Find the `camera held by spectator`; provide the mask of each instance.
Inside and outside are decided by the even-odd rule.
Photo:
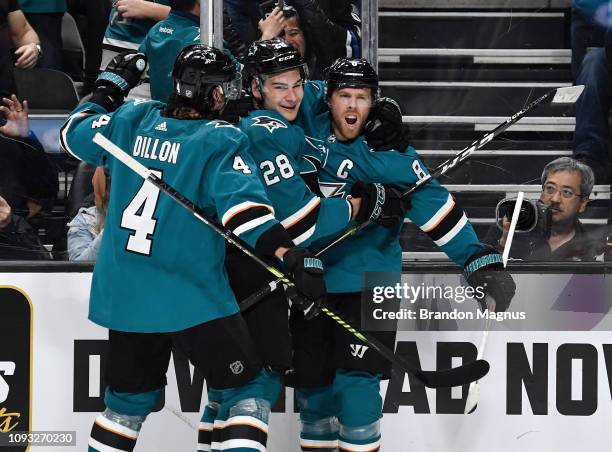
[[[540,200],[535,201],[524,199],[521,205],[515,231],[518,234],[527,233],[535,230],[549,239],[551,231],[552,212],[550,204],[546,204]],[[496,207],[496,225],[502,232],[509,227],[509,221],[514,211],[517,199],[515,196],[501,200]]]

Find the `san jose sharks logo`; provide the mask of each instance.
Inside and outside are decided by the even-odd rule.
[[[314,155],[311,156],[318,160],[322,166],[325,166],[329,154],[329,150],[322,140],[307,136],[305,136],[305,140],[308,145],[310,145]]]
[[[259,116],[255,117],[253,123],[250,125],[255,126],[260,126],[266,128],[271,134],[277,129],[284,128],[288,128],[287,124],[277,119],[271,117],[265,116]]]
[[[337,183],[323,182],[319,181],[319,187],[323,195],[327,198],[343,198],[347,195],[344,189],[347,183],[343,183],[339,182]]]

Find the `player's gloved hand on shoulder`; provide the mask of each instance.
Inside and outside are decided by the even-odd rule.
[[[362,223],[367,221],[371,221],[388,228],[393,228],[400,224],[404,219],[406,211],[410,208],[411,202],[409,197],[402,197],[402,191],[395,187],[375,183],[373,184],[368,184],[361,182],[356,182],[351,189],[351,196],[357,198],[361,198],[361,204],[354,220],[358,223]]]
[[[303,312],[306,319],[311,319],[317,316],[324,305],[327,293],[323,275],[323,266],[321,260],[314,256],[309,250],[302,248],[291,248],[283,255],[283,262],[286,268],[291,274],[295,284],[295,288],[290,288],[287,292],[288,297],[290,298],[292,307]]]
[[[407,126],[403,125],[401,109],[396,101],[388,97],[381,97],[374,102],[372,106],[364,127],[364,136],[369,146],[376,151],[386,151],[394,149],[403,153],[410,142],[410,135]]]
[[[465,265],[464,270],[467,281],[473,288],[482,287],[485,294],[493,298],[495,302],[495,312],[502,312],[507,310],[514,295],[516,290],[515,282],[509,272],[504,268],[502,257],[497,251],[490,247],[486,247],[469,258]],[[487,308],[486,303],[486,297],[477,298],[480,307],[483,311]]]
[[[243,90],[239,99],[233,100],[228,100],[220,115],[220,119],[234,124],[240,121],[240,119],[249,115],[251,111],[255,109],[252,96]]]
[[[117,54],[109,63],[104,71],[99,75],[94,84],[94,91],[91,100],[104,106],[109,110],[117,108],[123,101],[131,89],[138,85],[143,79],[147,66],[147,56],[141,53],[131,50]]]

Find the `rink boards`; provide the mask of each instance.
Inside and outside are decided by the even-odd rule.
[[[489,451],[493,445],[498,451],[540,452],[544,450],[568,451],[608,448],[612,435],[609,425],[612,414],[612,333],[605,331],[539,332],[497,331],[490,335],[485,358],[491,363],[491,371],[481,382],[480,402],[474,414],[461,415],[467,388],[426,389],[407,378],[403,381],[393,380],[382,388],[385,410],[383,422],[383,451]],[[85,450],[90,427],[102,404],[101,366],[105,358],[106,331],[87,320],[87,307],[91,273],[1,273],[0,285],[15,295],[0,299],[0,431],[75,431],[77,448],[67,447],[55,450]],[[170,364],[164,407],[150,416],[144,427],[136,450],[155,452],[195,450],[199,412],[206,394],[202,379],[180,356]],[[456,366],[461,360],[455,356],[475,354],[482,332],[402,332],[399,336],[399,350],[418,354],[422,367],[429,370],[450,359]],[[285,398],[272,416],[269,450],[275,452],[297,451],[298,415],[294,413],[292,389],[286,389]],[[32,446],[31,451],[48,450]]]

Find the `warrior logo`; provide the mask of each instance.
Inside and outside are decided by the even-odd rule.
[[[233,363],[231,363],[229,367],[232,372],[234,375],[238,375],[240,374],[244,371],[244,367],[242,363],[240,361],[236,361]]]
[[[358,357],[358,358],[362,359],[365,353],[368,349],[369,347],[362,345],[354,344],[350,344],[351,351],[351,355],[354,357]]]
[[[285,128],[285,129],[289,127],[283,122],[277,119],[265,116],[259,116],[255,118],[254,117],[254,121],[251,126],[260,126],[266,128],[272,134],[276,129]]]

